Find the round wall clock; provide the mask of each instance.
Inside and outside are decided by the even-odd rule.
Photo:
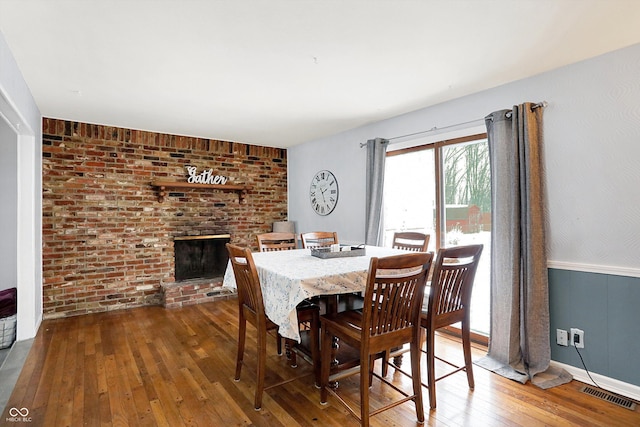
[[[309,195],[312,208],[318,214],[324,216],[329,215],[335,208],[338,200],[339,190],[337,181],[333,173],[327,170],[321,170],[315,174],[311,182]]]

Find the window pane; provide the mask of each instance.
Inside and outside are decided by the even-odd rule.
[[[395,156],[386,157],[384,192],[384,210],[383,215],[384,229],[384,246],[391,246],[394,232],[405,231],[411,231],[420,232],[431,235],[429,246],[429,251],[435,251],[435,242],[436,238],[435,229],[435,169],[433,149],[428,149]]]
[[[484,244],[483,251],[474,284],[471,307],[471,329],[484,334],[489,334],[490,270],[491,213],[490,167],[487,140],[474,141],[474,142],[443,147],[443,191],[445,202],[444,247],[474,244]]]

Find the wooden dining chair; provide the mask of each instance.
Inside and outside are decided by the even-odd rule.
[[[427,252],[427,250],[430,238],[431,235],[417,232],[395,232],[393,238],[392,247],[398,249],[420,252]]]
[[[424,298],[428,301],[421,317],[421,325],[426,331],[426,347],[425,351],[427,359],[427,386],[429,393],[429,402],[432,409],[436,408],[436,382],[457,372],[466,371],[469,389],[474,389],[474,381],[471,356],[470,321],[470,305],[473,285],[480,257],[483,249],[483,245],[470,245],[440,249],[433,267],[433,274],[429,294]],[[435,355],[435,332],[439,329],[459,322],[461,323],[461,338],[465,365],[459,366]],[[435,374],[435,362],[436,358],[453,368],[438,378]],[[390,357],[395,357],[408,350],[403,349],[395,352],[391,352]]]
[[[236,382],[240,380],[241,371],[243,363],[246,337],[246,322],[249,321],[257,329],[257,353],[258,361],[257,365],[255,399],[254,406],[256,410],[261,409],[263,391],[296,379],[292,379],[265,387],[266,343],[267,331],[276,330],[279,326],[266,317],[261,288],[256,268],[251,252],[248,248],[244,248],[227,243],[226,245],[236,281],[239,307],[239,330],[235,377]],[[319,330],[319,307],[314,305],[298,306],[297,313],[300,321],[307,319],[313,324],[312,333]],[[319,350],[316,345],[312,350],[314,377],[319,384]],[[319,342],[317,332],[315,332],[315,343]],[[278,343],[281,338],[278,334]]]
[[[256,238],[259,250],[261,252],[275,251],[296,249],[296,236],[294,233],[280,232],[272,232],[268,233],[257,234]]]
[[[431,235],[417,232],[394,232],[392,243],[392,248],[416,252],[427,252],[430,236]],[[386,353],[382,367],[382,376],[386,376],[388,372],[388,362],[389,355]],[[394,361],[399,367],[402,362],[402,354],[398,354]],[[397,352],[401,349],[393,349]]]
[[[427,310],[421,317],[421,324],[426,330],[426,344],[429,399],[431,409],[436,408],[436,395],[435,382],[456,372],[466,371],[469,389],[474,389],[474,381],[471,356],[470,321],[470,309],[472,290],[480,257],[484,246],[480,244],[439,249],[434,266],[430,292],[428,298]],[[464,366],[457,366],[435,355],[435,330],[457,323],[461,323],[462,344],[464,356]],[[455,370],[436,378],[435,373],[435,358],[452,366]]]
[[[297,245],[295,233],[283,232],[270,232],[256,235],[257,244],[260,252],[264,252],[288,250],[296,249]],[[291,339],[285,339],[286,356],[290,362],[292,367],[297,367],[297,352],[300,351],[304,354],[309,354],[309,349],[303,347]],[[300,322],[303,328],[307,331],[310,336],[309,346],[311,350],[315,346],[319,345],[318,333],[319,324],[315,324],[316,335],[312,333],[311,329],[314,328],[309,319]],[[281,342],[279,339],[278,346],[279,355],[281,353]],[[314,301],[308,300],[305,304],[314,304]]]
[[[357,307],[361,297],[358,292],[351,294],[344,294],[339,296],[335,295],[314,297],[313,301],[316,303],[321,305],[321,312],[337,311],[339,307],[344,307],[353,308]],[[337,232],[331,232],[318,231],[312,232],[301,233],[302,248],[310,248],[327,247],[339,243],[338,239]]]
[[[338,240],[337,232],[309,232],[301,234],[302,246],[303,248],[307,248],[324,247],[339,243]]]
[[[360,419],[362,426],[369,426],[369,417],[408,401],[414,400],[418,422],[424,422],[424,414],[420,373],[420,312],[426,282],[433,255],[429,253],[410,253],[388,257],[371,259],[369,269],[364,299],[365,303],[362,310],[351,310],[323,315],[320,319],[322,331],[321,352],[321,403],[327,403],[328,392],[333,395],[355,416]],[[369,404],[369,389],[373,376],[390,385],[389,381],[373,372],[373,360],[382,352],[389,348],[400,346],[410,342],[411,362],[413,374],[413,394],[407,393],[392,385],[392,387],[404,395],[402,399],[371,411]],[[352,369],[336,372],[331,376],[331,381],[358,373],[360,374],[360,414],[356,413],[338,393],[329,387],[331,368],[332,344],[334,337],[359,351],[359,370]]]

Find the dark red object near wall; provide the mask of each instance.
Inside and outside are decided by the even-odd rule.
[[[11,289],[1,290],[0,293],[0,319],[2,318],[11,316],[17,313],[17,288],[9,288]]]

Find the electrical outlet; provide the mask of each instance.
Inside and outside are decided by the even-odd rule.
[[[584,331],[576,328],[571,328],[570,331],[570,339],[571,345],[576,347],[577,348],[584,348]]]
[[[557,344],[563,346],[568,346],[568,332],[565,330],[561,329],[557,329],[556,340]]]

